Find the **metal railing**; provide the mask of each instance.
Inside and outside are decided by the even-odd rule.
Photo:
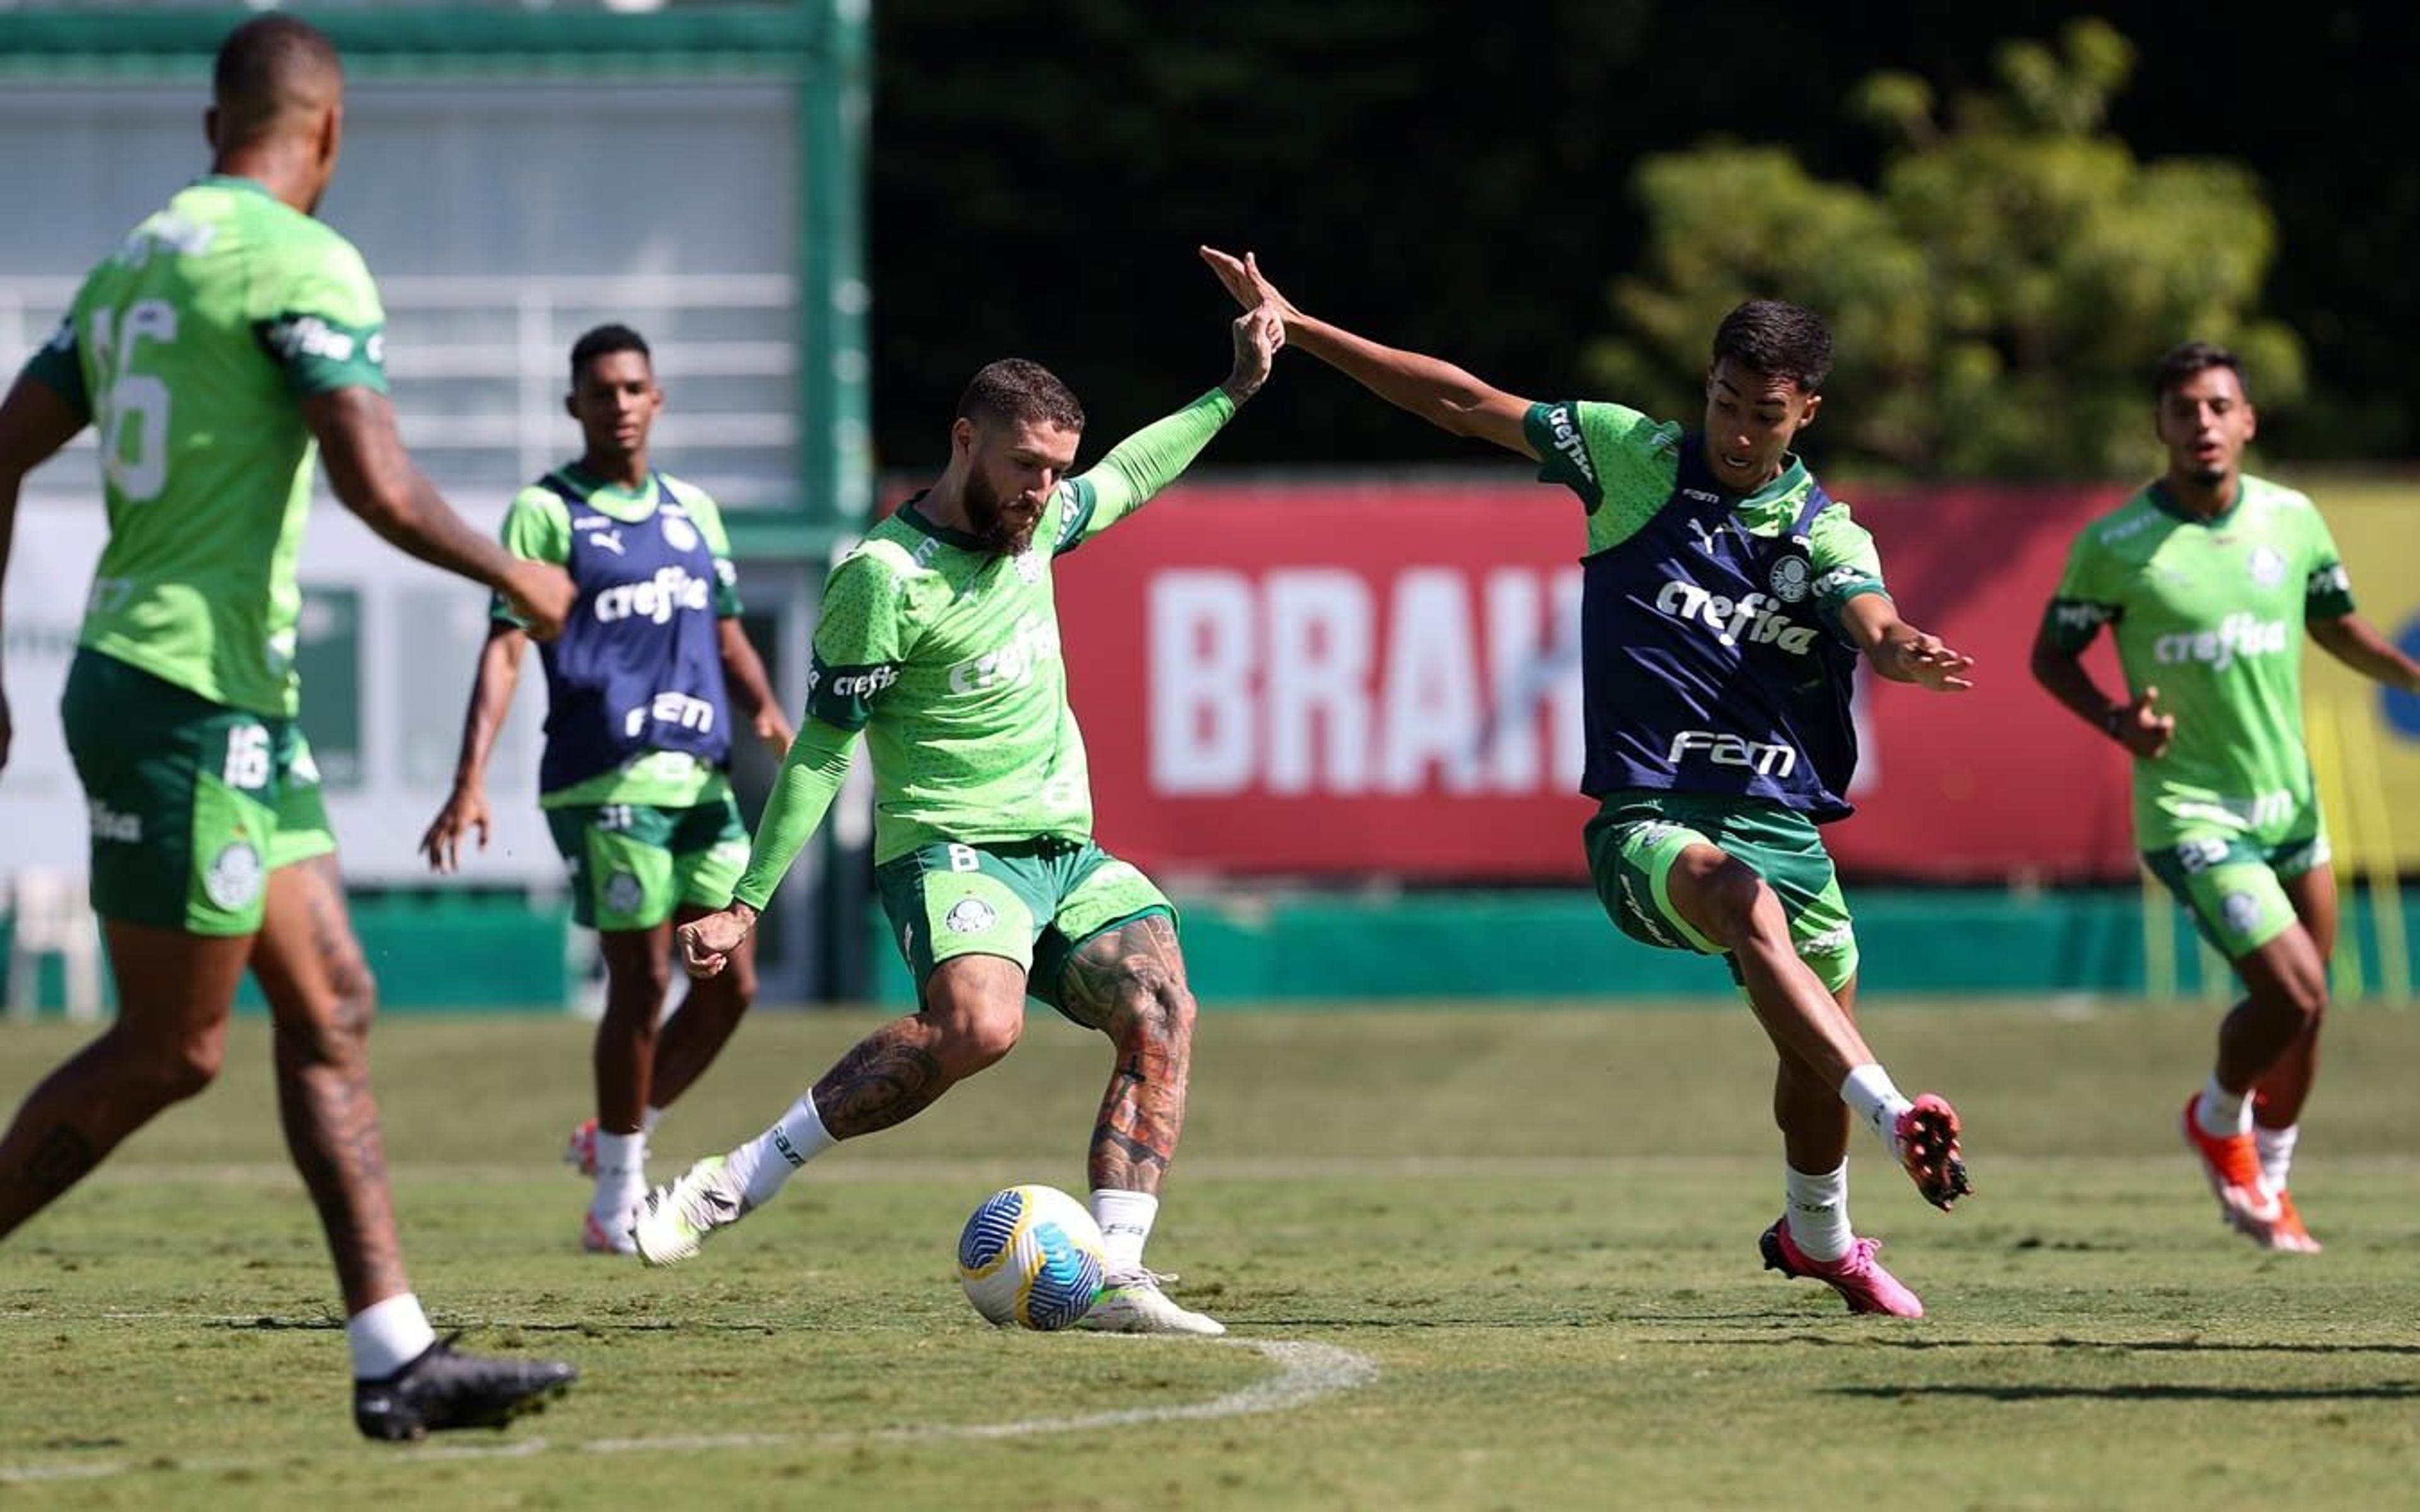
[[[611,321],[630,325],[647,338],[668,402],[652,444],[661,462],[735,511],[792,504],[799,488],[796,281],[779,274],[697,275],[399,276],[380,282],[387,315],[388,370],[401,430],[426,472],[458,503],[483,518],[515,491],[578,450],[579,435],[563,411],[569,347],[582,331]],[[49,333],[78,286],[75,278],[0,277],[0,370],[11,375]],[[34,490],[90,494],[90,471],[55,469],[35,475]],[[90,449],[89,429],[73,445]]]

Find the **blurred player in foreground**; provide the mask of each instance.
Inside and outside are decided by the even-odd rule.
[[[573,919],[597,932],[607,972],[606,1002],[593,1048],[597,1114],[574,1129],[568,1158],[596,1182],[581,1242],[589,1253],[631,1253],[628,1229],[645,1192],[645,1145],[659,1117],[713,1061],[754,997],[753,946],[735,951],[729,971],[692,984],[659,1042],[657,1028],[671,981],[672,926],[726,903],[747,853],[748,836],[726,774],[733,744],[731,690],[779,759],[792,736],[740,621],[736,572],[718,506],[702,489],[650,467],[647,438],[663,401],[645,340],[628,327],[609,324],[584,333],[572,348],[566,410],[582,428],[584,453],[515,497],[502,532],[513,556],[566,567],[581,593],[560,637],[541,648],[549,706],[539,802],[574,879]],[[512,702],[530,637],[508,603],[499,598],[470,695],[453,792],[423,838],[422,851],[440,873],[457,869],[466,834],[485,849],[490,818],[485,789],[486,764]]]
[[[1851,920],[1816,825],[1843,817],[1856,751],[1849,701],[1859,655],[1878,675],[1938,691],[1964,691],[1972,660],[1901,621],[1883,585],[1873,543],[1788,448],[1820,410],[1832,338],[1812,313],[1770,300],[1740,305],[1715,332],[1701,434],[1609,402],[1532,402],[1495,389],[1444,361],[1380,345],[1299,312],[1245,258],[1204,248],[1202,255],[1239,303],[1280,310],[1287,340],[1388,400],[1453,433],[1480,438],[1541,463],[1540,480],[1571,487],[1584,505],[1588,541],[1582,605],[1586,762],[1583,790],[1602,804],[1584,834],[1600,900],[1621,931],[1652,946],[1724,955],[1779,1056],[1774,1107],[1785,1147],[1785,1212],[1759,1241],[1767,1267],[1828,1282],[1854,1311],[1919,1317],[1921,1302],[1874,1259],[1879,1242],[1853,1235],[1846,1198],[1851,1115],[1873,1132],[1928,1200],[1946,1210],[1969,1190],[1954,1110],[1939,1096],[1903,1097],[1862,1038],[1854,1018],[1858,955]]]
[[[2329,995],[2326,968],[2337,930],[2337,894],[2303,730],[2302,633],[2362,675],[2403,690],[2420,690],[2420,667],[2355,613],[2347,573],[2322,517],[2305,496],[2241,471],[2257,419],[2234,354],[2198,341],[2175,347],[2159,363],[2153,388],[2157,433],[2169,456],[2165,473],[2078,536],[2032,653],[2033,674],[2057,700],[2127,748],[2133,760],[2133,826],[2147,865],[2175,894],[2243,981],[2247,996],[2223,1018],[2212,1073],[2184,1105],[2181,1129],[2231,1226],[2270,1250],[2318,1251],[2288,1189],[2290,1167]],[[2079,658],[2104,625],[2112,627],[2127,690],[2123,701],[2106,697]]]
[[[466,526],[420,474],[401,445],[385,389],[380,299],[358,252],[311,216],[336,168],[343,119],[343,68],[328,39],[301,21],[271,15],[238,26],[218,52],[208,127],[213,170],[139,224],[85,280],[63,324],[0,404],[0,566],[24,474],[94,423],[110,525],[63,702],[66,734],[91,811],[91,887],[118,991],[117,1022],[33,1089],[0,1144],[0,1236],[25,1222],[166,1106],[201,1091],[219,1072],[234,994],[247,966],[259,980],[274,1021],[276,1078],[287,1139],[326,1230],[344,1296],[360,1431],[379,1440],[500,1424],[570,1382],[568,1365],[463,1355],[434,1335],[400,1259],[365,1048],[376,987],[350,926],[317,774],[296,721],[297,557],[309,508],[315,439],[338,498],[403,551],[501,593],[541,636],[560,629],[573,589],[560,568],[516,560]],[[0,759],[9,730],[0,705]]]
[[[818,617],[807,714],[729,907],[678,931],[689,968],[703,975],[722,969],[833,798],[861,730],[868,734],[876,785],[876,878],[892,931],[919,984],[921,1010],[879,1029],[847,1053],[762,1137],[704,1162],[650,1196],[633,1234],[643,1257],[658,1265],[691,1257],[706,1235],[768,1201],[796,1169],[837,1142],[898,1124],[1009,1052],[1020,1035],[1028,995],[1109,1038],[1116,1057],[1090,1150],[1091,1209],[1108,1242],[1105,1289],[1081,1326],[1110,1331],[1218,1335],[1224,1325],[1172,1302],[1141,1259],[1184,1118],[1195,1014],[1170,903],[1144,875],[1094,845],[1086,755],[1067,698],[1055,605],[1055,560],[1134,512],[1179,474],[1264,381],[1282,337],[1275,312],[1260,308],[1233,322],[1233,370],[1219,388],[1120,442],[1093,470],[1069,477],[1085,420],[1074,394],[1040,366],[1012,359],[982,369],[959,403],[941,478],[876,527],[833,568]]]

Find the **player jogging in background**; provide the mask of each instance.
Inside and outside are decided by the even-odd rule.
[[[581,1241],[589,1253],[630,1253],[628,1229],[645,1190],[644,1145],[659,1117],[713,1060],[753,999],[753,947],[735,952],[729,971],[692,984],[659,1042],[657,1028],[670,983],[673,926],[725,903],[747,854],[748,835],[726,775],[733,743],[732,691],[778,759],[792,737],[740,622],[736,570],[717,504],[701,489],[650,467],[647,437],[663,402],[645,341],[630,328],[610,324],[585,332],[572,347],[566,410],[582,429],[583,455],[516,495],[504,525],[504,544],[516,557],[566,567],[581,593],[560,638],[541,648],[550,708],[538,800],[573,877],[574,921],[598,932],[608,987],[593,1052],[597,1114],[574,1129],[569,1159],[596,1181]],[[511,702],[530,638],[510,606],[500,598],[469,698],[454,789],[421,842],[434,871],[455,871],[466,835],[487,845],[486,764]]]
[[[2348,576],[2323,519],[2307,497],[2241,471],[2257,419],[2234,354],[2197,341],[2175,347],[2160,361],[2153,385],[2157,433],[2169,456],[2165,473],[2078,536],[2032,653],[2033,674],[2060,702],[2128,749],[2133,760],[2133,818],[2142,856],[2242,978],[2247,995],[2223,1018],[2211,1077],[2185,1103],[2181,1128],[2229,1224],[2265,1248],[2317,1252],[2288,1184],[2301,1115],[2312,1086],[2337,922],[2337,892],[2302,726],[2302,633],[2362,675],[2404,690],[2420,690],[2420,667],[2355,613]],[[2111,626],[2127,687],[2123,700],[2106,696],[2079,658],[2104,625]]]
[[[1903,1097],[1865,1041],[1853,1017],[1859,953],[1819,825],[1842,817],[1856,753],[1849,699],[1859,656],[1880,675],[1941,691],[1965,690],[1971,661],[1898,618],[1870,540],[1788,448],[1818,412],[1832,341],[1821,319],[1797,306],[1759,300],[1731,311],[1714,335],[1701,434],[1601,401],[1536,403],[1498,391],[1439,359],[1383,346],[1299,312],[1245,258],[1203,248],[1202,256],[1239,302],[1280,309],[1288,340],[1388,400],[1453,433],[1476,437],[1541,462],[1540,478],[1575,492],[1587,516],[1582,609],[1586,793],[1601,802],[1584,835],[1599,898],[1621,931],[1652,946],[1724,955],[1779,1057],[1774,1104],[1786,1155],[1784,1213],[1759,1241],[1767,1268],[1827,1282],[1854,1311],[1920,1316],[1921,1302],[1874,1259],[1879,1242],[1854,1236],[1846,1199],[1851,1116],[1872,1131],[1930,1202],[1947,1210],[1968,1190],[1955,1112],[1939,1096]]]
[[[459,1354],[432,1333],[401,1262],[365,1046],[376,988],[350,924],[315,772],[296,721],[297,556],[309,509],[315,439],[338,498],[404,551],[502,593],[540,635],[559,629],[573,591],[560,568],[516,560],[463,524],[415,469],[398,440],[381,365],[381,306],[360,255],[312,214],[337,163],[344,74],[328,39],[301,21],[271,15],[238,26],[218,51],[208,126],[213,170],[144,221],[86,277],[60,328],[0,404],[0,568],[24,474],[94,424],[110,527],[62,704],[67,739],[91,810],[91,903],[101,918],[118,996],[116,1022],[31,1091],[0,1143],[0,1237],[35,1215],[163,1109],[203,1089],[219,1072],[235,990],[247,966],[261,983],[275,1026],[275,1072],[287,1140],[328,1236],[345,1301],[358,1428],[374,1439],[411,1439],[435,1429],[497,1426],[570,1382],[568,1365]],[[10,728],[0,702],[0,759]]]
[[[693,1256],[706,1236],[768,1202],[798,1168],[841,1141],[898,1124],[1008,1053],[1020,1035],[1028,995],[1109,1038],[1115,1060],[1089,1151],[1090,1207],[1107,1240],[1104,1291],[1081,1325],[1109,1331],[1221,1335],[1224,1325],[1172,1302],[1142,1257],[1184,1119],[1195,1014],[1170,903],[1141,872],[1094,845],[1085,749],[1067,698],[1055,603],[1055,562],[1138,509],[1180,473],[1264,381],[1281,336],[1274,313],[1259,309],[1233,323],[1233,365],[1223,385],[1120,442],[1094,468],[1070,478],[1085,416],[1069,389],[1036,363],[1009,359],[982,368],[960,399],[940,479],[871,531],[831,571],[817,624],[806,717],[764,815],[730,907],[678,931],[689,969],[706,976],[724,968],[839,789],[861,731],[868,739],[876,779],[876,877],[892,933],[918,984],[920,1008],[861,1041],[759,1138],[702,1163],[649,1197],[633,1234],[645,1260],[664,1265]]]

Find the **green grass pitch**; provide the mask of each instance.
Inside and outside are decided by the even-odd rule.
[[[956,1228],[981,1196],[1018,1180],[1083,1188],[1082,1150],[1108,1063],[1102,1044],[1038,1011],[1017,1053],[911,1124],[833,1153],[690,1266],[660,1273],[577,1252],[585,1189],[555,1159],[586,1098],[586,1028],[555,1018],[394,1019],[375,1046],[407,1249],[431,1316],[472,1347],[556,1351],[585,1373],[568,1398],[503,1435],[454,1435],[412,1451],[360,1443],[349,1424],[342,1335],[313,1212],[283,1159],[260,1023],[240,1024],[220,1085],[128,1144],[101,1173],[0,1248],[0,1505],[23,1506],[606,1505],[1126,1507],[2045,1506],[2405,1503],[2420,1472],[2420,1012],[2340,1009],[2294,1183],[2325,1255],[2266,1256],[2224,1230],[2174,1129],[2208,1062],[2212,1010],[1875,1004],[1864,1017],[1903,1089],[1945,1091],[1964,1113],[1977,1196],[1950,1216],[1931,1211],[1867,1144],[1853,1148],[1854,1215],[1931,1311],[1916,1323],[1847,1317],[1829,1289],[1761,1273],[1753,1242],[1779,1204],[1767,1050],[1741,1006],[1204,1014],[1189,1126],[1150,1257],[1234,1332],[1221,1344],[996,1333],[960,1297],[950,1266]],[[764,1013],[656,1137],[658,1178],[768,1123],[872,1018]],[[0,1103],[11,1104],[77,1038],[54,1024],[0,1032]]]

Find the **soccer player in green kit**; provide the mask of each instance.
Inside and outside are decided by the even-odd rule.
[[[1180,473],[1264,382],[1282,337],[1275,314],[1264,308],[1234,321],[1233,370],[1219,388],[1120,442],[1093,469],[1070,477],[1085,418],[1073,393],[1039,365],[1012,359],[984,367],[960,400],[942,476],[870,532],[831,571],[817,625],[807,711],[728,908],[678,931],[689,969],[706,976],[723,968],[839,789],[861,730],[869,743],[876,783],[877,883],[892,932],[919,984],[921,1008],[862,1040],[759,1138],[705,1161],[649,1196],[632,1233],[643,1257],[659,1266],[692,1257],[706,1236],[767,1202],[798,1168],[836,1143],[902,1122],[1009,1052],[1020,1035],[1028,995],[1110,1039],[1116,1059],[1090,1150],[1091,1208],[1108,1244],[1104,1291],[1080,1325],[1105,1331],[1218,1335],[1224,1326],[1172,1301],[1141,1259],[1184,1118],[1195,1014],[1170,903],[1141,872],[1094,845],[1087,759],[1067,697],[1055,606],[1055,561],[1135,511]]]
[[[234,994],[247,966],[261,983],[275,1025],[275,1072],[287,1140],[326,1231],[346,1304],[357,1427],[373,1439],[415,1439],[431,1430],[499,1425],[570,1382],[568,1365],[460,1354],[432,1333],[401,1262],[365,1046],[376,989],[349,923],[316,774],[296,722],[297,556],[309,507],[315,440],[339,499],[395,546],[503,594],[545,636],[560,629],[574,590],[561,568],[516,560],[463,523],[422,477],[401,446],[384,388],[380,303],[358,253],[311,215],[334,174],[342,134],[343,72],[333,44],[306,23],[271,15],[238,26],[218,52],[207,126],[213,170],[140,224],[82,285],[66,319],[0,403],[0,568],[24,476],[89,424],[97,428],[111,536],[100,562],[61,712],[92,817],[91,888],[118,990],[116,1023],[30,1092],[0,1143],[0,1236],[18,1228],[166,1106],[200,1091],[219,1071]],[[0,760],[10,728],[0,702]]]
[[[1849,698],[1855,668],[1945,693],[1965,690],[1973,661],[1898,617],[1870,539],[1789,448],[1820,409],[1832,337],[1814,313],[1773,300],[1745,302],[1724,318],[1713,340],[1701,431],[1602,401],[1532,403],[1432,356],[1385,346],[1299,311],[1266,280],[1255,260],[1203,248],[1201,255],[1238,303],[1280,310],[1287,341],[1382,397],[1449,431],[1485,440],[1539,463],[1539,478],[1576,494],[1588,517],[1580,621],[1586,753],[1582,790],[1602,804],[1583,834],[1599,897],[1616,927],[1651,946],[1725,956],[1778,1057],[1772,1110],[1785,1147],[1784,1213],[1758,1241],[1766,1268],[1830,1285],[1853,1312],[1920,1317],[1922,1302],[1875,1259],[1879,1242],[1854,1235],[1849,1219],[1847,1154],[1854,1125],[1868,1127],[1927,1200],[1946,1211],[1969,1191],[1955,1111],[1938,1095],[1902,1096],[1863,1038],[1854,1014],[1859,960],[1853,925],[1816,825],[1844,816],[1856,751]]]
[[[2322,518],[2306,496],[2242,471],[2257,418],[2233,353],[2200,341],[2177,347],[2159,363],[2153,388],[2157,433],[2169,456],[2165,474],[2080,534],[2033,648],[2033,674],[2057,699],[2133,756],[2133,824],[2144,858],[2242,979],[2247,995],[2222,1020],[2213,1072],[2185,1104],[2181,1128],[2230,1226],[2270,1250],[2317,1252],[2288,1186],[2301,1114],[2312,1087],[2337,920],[2336,891],[2302,725],[2301,634],[2364,676],[2404,690],[2420,690],[2420,667],[2355,613],[2348,575]],[[2128,690],[2122,701],[2105,695],[2078,658],[2105,625],[2112,628]]]
[[[540,805],[574,878],[574,921],[597,931],[608,989],[593,1048],[597,1115],[574,1129],[569,1159],[596,1182],[581,1242],[587,1252],[629,1254],[630,1217],[645,1193],[644,1151],[656,1119],[711,1063],[754,998],[753,951],[743,946],[727,972],[693,984],[659,1040],[657,1026],[669,989],[673,926],[726,903],[748,852],[748,835],[727,777],[737,704],[779,758],[793,737],[741,624],[737,575],[718,505],[703,489],[651,467],[647,438],[664,401],[644,337],[614,323],[584,332],[572,347],[566,410],[582,426],[583,454],[515,495],[502,534],[514,556],[566,565],[582,593],[562,635],[541,651],[549,695],[546,750],[539,768]],[[435,871],[454,871],[467,835],[487,845],[486,764],[511,703],[530,638],[507,604],[497,603],[466,712],[455,787],[421,842]]]

